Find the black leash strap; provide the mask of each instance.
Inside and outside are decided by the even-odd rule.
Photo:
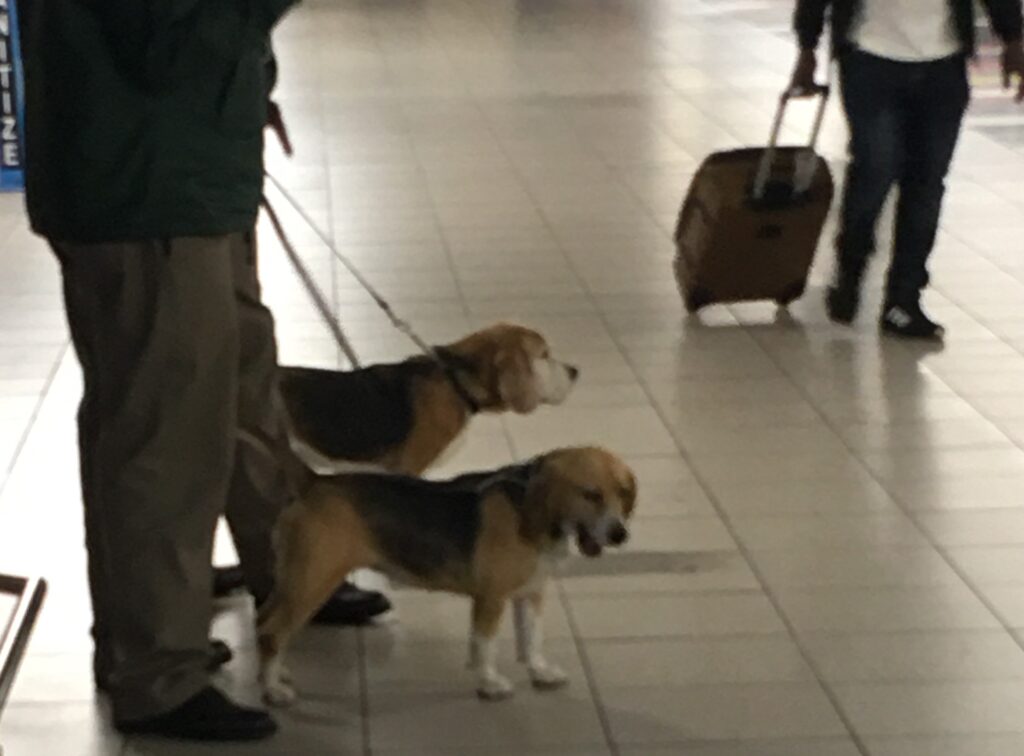
[[[281,183],[267,171],[266,178],[334,256],[350,273],[384,313],[395,328],[404,334],[427,356],[439,365],[455,391],[472,415],[481,411],[480,403],[473,397],[459,378],[454,356],[431,346],[419,336],[409,323],[398,316],[389,303],[348,259],[338,251],[335,245]],[[322,292],[316,284],[301,258],[288,238],[280,219],[265,193],[262,203],[287,255],[313,301],[320,315],[329,328],[346,357],[354,368],[361,368],[361,363]]]

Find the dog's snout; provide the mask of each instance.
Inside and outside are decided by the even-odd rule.
[[[629,534],[625,526],[620,521],[612,524],[609,528],[607,536],[609,543],[616,546],[619,546],[623,544],[628,540]]]
[[[570,380],[574,382],[579,378],[580,374],[580,369],[573,365],[567,365],[566,367]]]

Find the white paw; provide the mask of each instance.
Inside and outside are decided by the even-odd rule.
[[[293,704],[297,698],[297,694],[295,688],[288,682],[280,678],[275,681],[265,683],[263,693],[264,700],[269,705],[276,707],[287,707]]]
[[[529,669],[529,674],[533,687],[538,690],[554,690],[565,686],[568,682],[568,676],[558,665],[546,663],[532,665]]]
[[[264,687],[264,699],[267,704],[276,707],[287,707],[293,704],[297,697],[294,687],[284,682],[279,682],[273,684],[269,684]]]
[[[510,698],[514,692],[514,687],[510,681],[502,676],[496,674],[490,676],[485,679],[480,681],[477,690],[478,697],[486,701],[498,701]]]

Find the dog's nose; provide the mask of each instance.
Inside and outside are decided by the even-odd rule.
[[[567,365],[567,371],[571,381],[575,382],[578,378],[580,374],[580,371],[578,367],[571,365]]]
[[[625,543],[628,539],[629,535],[628,531],[622,523],[616,522],[609,527],[608,536],[608,542],[615,546],[619,546]]]

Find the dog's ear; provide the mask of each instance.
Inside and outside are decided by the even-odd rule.
[[[623,503],[623,513],[627,519],[631,517],[635,509],[638,492],[638,483],[635,475],[632,470],[624,465],[619,475],[620,483],[620,493]]]
[[[565,517],[559,505],[565,498],[561,490],[565,483],[556,473],[555,466],[549,458],[542,457],[535,462],[526,489],[526,500],[523,510],[522,533],[524,539],[530,542],[542,541],[548,538],[560,536]]]
[[[527,414],[534,411],[541,404],[541,399],[528,355],[521,349],[503,345],[497,352],[495,359],[495,368],[497,375],[497,387],[499,396],[503,403],[519,414]]]

